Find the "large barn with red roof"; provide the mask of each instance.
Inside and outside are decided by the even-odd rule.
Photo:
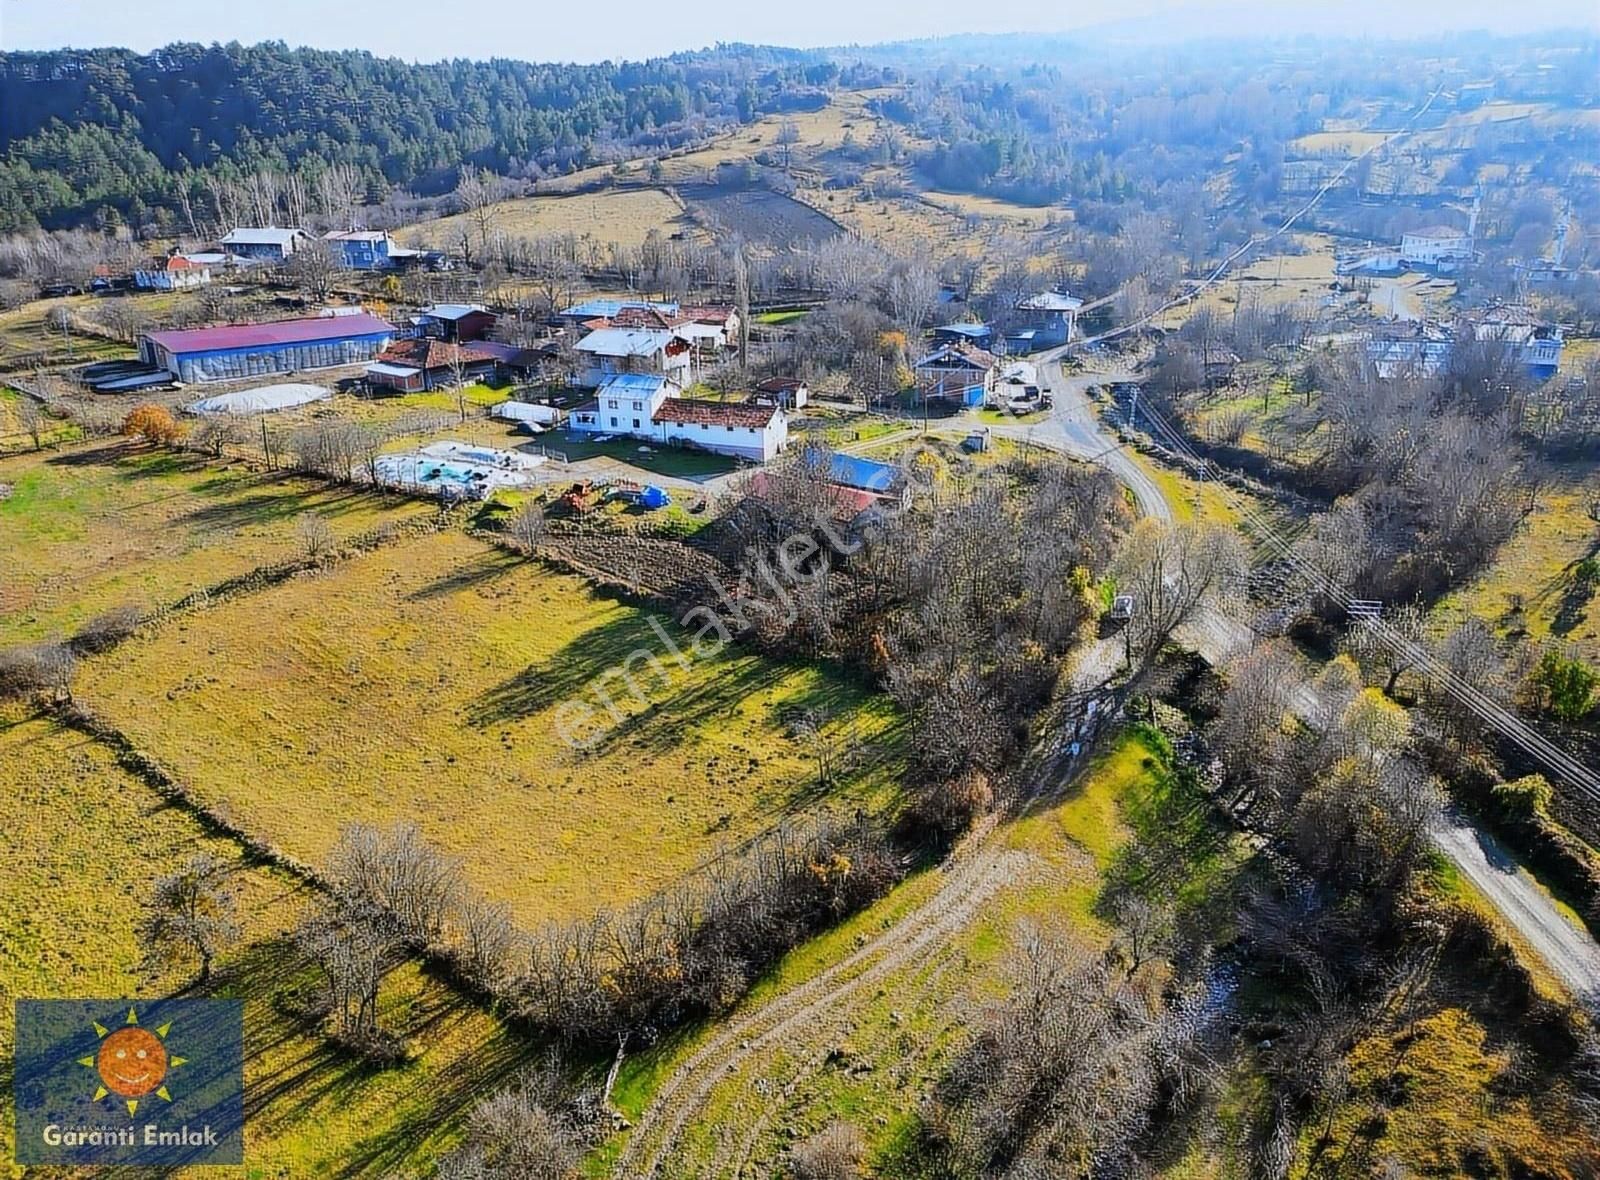
[[[140,340],[140,356],[147,364],[166,369],[183,382],[201,382],[254,377],[293,371],[327,368],[371,361],[397,335],[394,326],[377,316],[361,312],[347,315],[331,315],[278,321],[146,333]]]

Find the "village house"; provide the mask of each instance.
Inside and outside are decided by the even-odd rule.
[[[1060,291],[1051,290],[1039,293],[1020,300],[1015,309],[1020,322],[1019,327],[1005,334],[1009,351],[1028,352],[1062,346],[1073,340],[1076,329],[1076,315],[1083,305],[1082,300]]]
[[[1564,348],[1564,333],[1560,326],[1540,319],[1521,306],[1503,305],[1484,310],[1468,317],[1474,338],[1483,342],[1496,341],[1507,350],[1508,357],[1527,370],[1530,376],[1540,380],[1554,376],[1558,369]]]
[[[653,418],[659,440],[671,444],[688,444],[697,448],[756,462],[767,462],[785,449],[788,441],[787,417],[780,406],[668,397],[656,411]]]
[[[486,337],[497,321],[496,314],[477,304],[446,304],[433,304],[422,310],[414,319],[424,334],[458,342],[478,341]]]
[[[387,231],[350,230],[328,232],[322,239],[336,249],[339,262],[348,269],[363,270],[380,270],[391,269],[418,261],[424,256],[422,251],[405,248],[395,243]]]
[[[996,390],[1000,363],[993,354],[971,345],[959,343],[942,346],[916,362],[913,372],[918,402],[940,400],[971,407],[983,404]]]
[[[1471,231],[1463,231],[1437,225],[1403,233],[1400,247],[1400,258],[1406,265],[1441,271],[1449,271],[1474,259],[1474,238]]]
[[[314,240],[305,231],[293,228],[265,227],[237,227],[222,238],[220,243],[225,253],[238,257],[255,260],[282,262],[303,246]]]
[[[433,337],[415,337],[395,341],[381,351],[365,370],[367,380],[372,387],[402,392],[417,392],[455,384],[458,377],[464,381],[479,379],[493,373],[500,362],[495,356],[472,345],[460,345]]]
[[[593,298],[572,305],[555,314],[557,318],[576,328],[597,320],[610,321],[625,309],[633,308],[654,310],[666,315],[677,315],[680,305],[675,302],[654,302],[637,299]]]
[[[904,509],[910,506],[912,495],[909,483],[901,469],[893,465],[835,452],[829,458],[828,482],[836,486],[873,497],[880,504]]]
[[[741,322],[738,311],[731,306],[713,305],[683,307],[679,314],[684,321],[678,330],[701,354],[716,354],[736,346],[739,338]]]
[[[611,376],[598,388],[596,398],[572,411],[568,425],[573,432],[594,435],[624,435],[670,445],[683,445],[763,463],[782,451],[788,442],[787,418],[780,406],[683,398],[678,384],[660,374],[629,373]]]
[[[598,388],[611,376],[626,373],[655,373],[668,377],[681,386],[690,385],[693,379],[693,347],[671,328],[635,328],[608,326],[596,328],[574,346],[580,361],[577,384]]]
[[[948,324],[932,329],[930,334],[933,345],[942,345],[963,343],[991,351],[994,344],[994,332],[991,326],[981,323],[962,322]]]
[[[151,261],[148,266],[134,270],[135,285],[141,289],[162,290],[166,291],[190,289],[211,284],[212,278],[209,264],[194,261],[183,255],[175,252]]]

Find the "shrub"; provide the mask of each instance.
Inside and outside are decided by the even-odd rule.
[[[103,613],[86,623],[71,640],[73,650],[82,654],[94,654],[110,650],[135,632],[142,618],[142,611],[134,605],[124,605]]]
[[[123,435],[141,438],[154,445],[169,445],[177,441],[182,432],[171,412],[164,407],[151,403],[146,403],[134,407],[123,420],[121,431]]]
[[[76,660],[70,647],[64,643],[52,642],[0,650],[0,698],[29,696],[34,693],[52,691],[61,692],[69,690],[76,665]]]
[[[1593,706],[1596,688],[1600,683],[1600,674],[1581,660],[1568,657],[1553,649],[1545,652],[1534,672],[1531,681],[1540,709],[1562,721],[1573,724],[1583,718]]]
[[[1542,775],[1534,774],[1509,782],[1497,784],[1492,788],[1493,799],[1505,815],[1521,819],[1530,819],[1547,813],[1552,797],[1552,788]]]

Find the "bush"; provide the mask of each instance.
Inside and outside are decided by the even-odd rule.
[[[1600,683],[1600,674],[1579,659],[1567,657],[1553,649],[1545,651],[1530,680],[1540,708],[1563,722],[1574,723],[1582,719],[1593,707],[1596,688]]]
[[[63,643],[53,642],[0,650],[0,699],[22,697],[41,692],[64,692],[69,690],[77,662],[70,647]]]
[[[134,605],[124,605],[103,613],[86,623],[70,641],[74,651],[81,654],[94,654],[110,650],[135,632],[142,618],[142,611]]]
[[[124,419],[121,429],[122,435],[139,437],[154,445],[168,445],[177,441],[182,432],[171,412],[164,407],[151,403],[146,403],[132,408]]]
[[[1532,819],[1546,814],[1552,798],[1552,789],[1542,775],[1533,774],[1511,782],[1496,784],[1491,791],[1496,804],[1506,816],[1518,819]]]

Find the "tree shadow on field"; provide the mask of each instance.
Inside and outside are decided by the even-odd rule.
[[[263,480],[257,484],[259,490],[230,495],[227,499],[195,507],[179,518],[181,522],[195,528],[228,530],[243,526],[294,519],[310,510],[331,518],[372,509],[382,504],[381,496],[370,491],[351,487],[308,492],[307,488]],[[219,490],[237,493],[246,485],[236,482]]]
[[[54,455],[45,460],[45,465],[53,467],[92,467],[97,466],[118,467],[128,460],[143,456],[151,456],[155,454],[143,443],[130,439],[121,439],[102,444],[69,451]]]
[[[423,601],[447,597],[453,594],[473,589],[502,577],[525,563],[525,558],[497,548],[489,548],[476,557],[457,566],[449,572],[411,592],[407,597],[412,601]],[[537,625],[537,620],[529,619],[530,625]]]
[[[622,667],[633,653],[642,651],[670,661],[659,639],[640,616],[628,613],[586,630],[545,659],[533,664],[479,696],[467,706],[466,714],[472,725],[482,727],[526,718],[568,700],[580,700],[592,705],[597,704],[592,688],[597,679],[609,670]],[[664,616],[659,620],[666,629],[675,625]],[[537,625],[537,620],[530,618],[529,625]]]

